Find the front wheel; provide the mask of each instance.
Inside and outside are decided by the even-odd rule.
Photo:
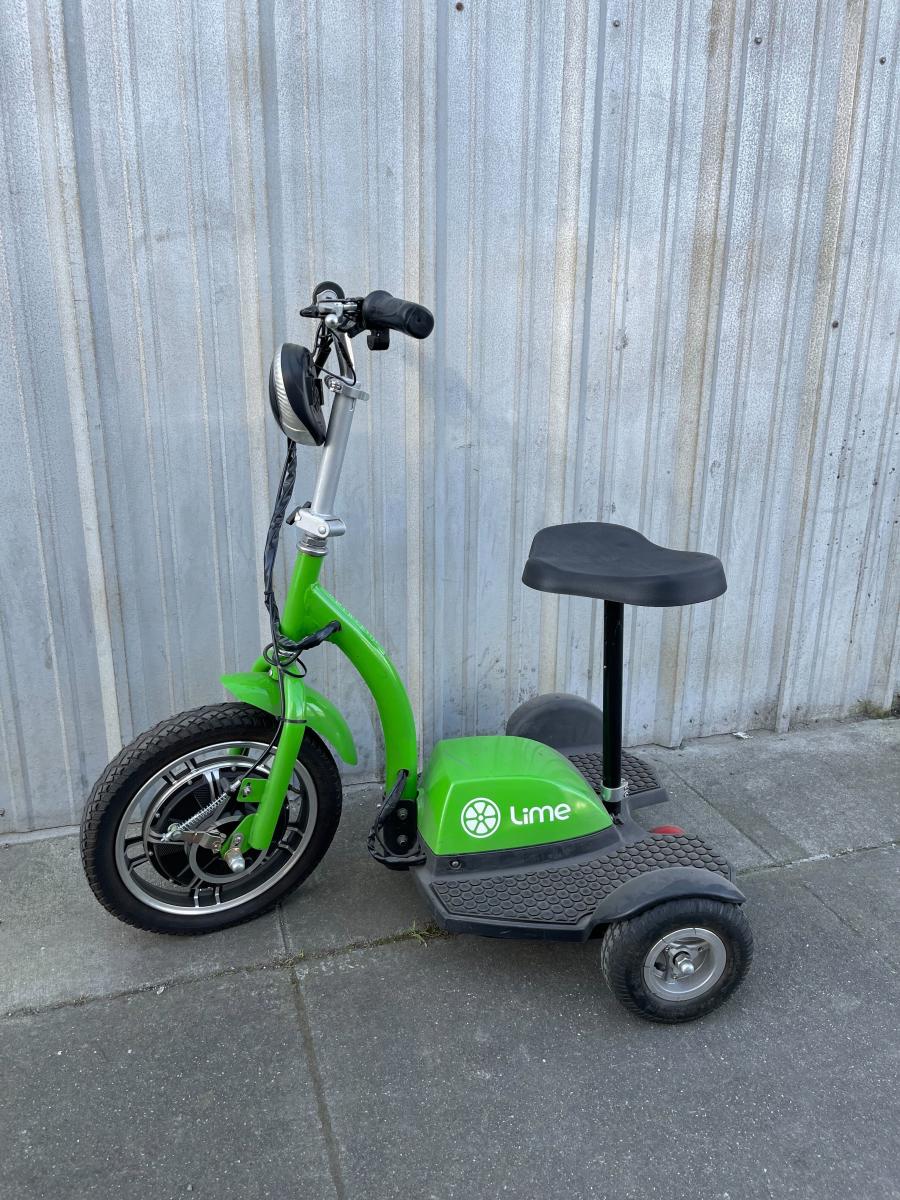
[[[647,1019],[671,1023],[689,1021],[711,1012],[729,997],[745,976],[753,957],[753,940],[748,920],[739,905],[701,898],[689,898],[661,903],[636,916],[612,924],[604,935],[601,951],[601,967],[609,987],[626,1009]]]
[[[100,902],[122,922],[156,932],[179,934],[206,933],[251,919],[271,909],[311,873],[330,845],[340,820],[342,791],[338,770],[327,748],[309,728],[305,732],[285,803],[268,850],[245,852],[246,869],[234,875],[219,853],[200,844],[163,840],[166,832],[213,804],[214,809],[201,825],[206,832],[230,834],[252,809],[229,787],[241,778],[265,778],[271,765],[271,754],[263,756],[278,729],[275,717],[245,704],[227,703],[195,709],[165,720],[124,748],[106,768],[88,799],[81,827],[82,860],[89,884]]]

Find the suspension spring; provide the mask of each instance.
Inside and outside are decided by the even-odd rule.
[[[172,842],[185,833],[193,830],[209,817],[215,814],[228,796],[222,796],[214,799],[191,817],[184,821],[172,826],[161,838],[162,842]]]

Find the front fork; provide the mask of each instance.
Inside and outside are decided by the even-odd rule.
[[[245,817],[224,844],[221,853],[229,861],[228,855],[234,846],[241,851],[247,847],[264,852],[269,848],[287,793],[306,729],[305,690],[302,680],[289,676],[284,679],[285,703],[285,715],[269,773],[264,779],[247,780],[241,789],[240,800],[258,804],[256,810]]]

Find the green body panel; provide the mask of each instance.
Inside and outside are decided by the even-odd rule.
[[[565,757],[546,745],[528,739],[504,736],[449,739],[436,744],[423,778],[418,805],[419,836],[436,855],[453,855],[519,848],[566,840],[597,832],[612,825],[611,817],[584,778]]]
[[[290,679],[286,679],[286,691],[293,690],[296,702],[296,691],[302,688],[305,719],[308,726],[332,745],[343,761],[354,766],[357,761],[357,753],[350,728],[339,710],[326,698],[300,680]],[[263,669],[222,676],[221,681],[226,690],[238,699],[262,709],[276,716],[280,715],[280,695],[277,680],[272,678],[270,669],[263,659]]]

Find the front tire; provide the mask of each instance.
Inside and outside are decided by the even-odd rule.
[[[749,923],[739,905],[701,898],[686,898],[659,904],[634,917],[611,924],[604,936],[601,949],[601,968],[611,991],[627,1010],[646,1019],[672,1023],[691,1021],[714,1010],[734,992],[748,971],[753,955],[753,941]]]
[[[267,912],[308,877],[328,848],[339,824],[342,796],[340,777],[332,756],[315,733],[306,729],[287,798],[268,851],[247,853],[247,870],[233,876],[219,854],[197,845],[162,841],[164,833],[219,797],[220,809],[201,827],[230,833],[251,808],[227,793],[227,785],[245,774],[276,734],[277,720],[269,714],[239,702],[197,708],[165,720],[124,748],[102,773],[88,800],[81,826],[81,855],[87,879],[98,901],[122,922],[154,932],[198,935],[241,923]],[[270,755],[248,777],[261,779],[269,772]]]

